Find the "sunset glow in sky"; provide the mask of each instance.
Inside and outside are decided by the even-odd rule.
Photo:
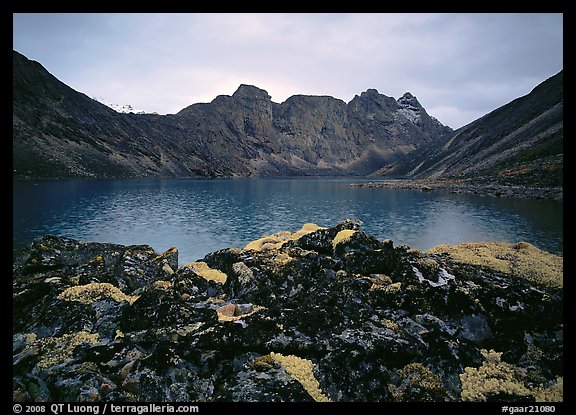
[[[13,17],[13,49],[42,64],[50,73],[69,86],[91,97],[99,97],[113,104],[130,104],[136,109],[163,114],[175,113],[194,103],[212,101],[217,95],[230,95],[242,84],[250,84],[266,90],[275,102],[281,103],[293,94],[329,95],[347,102],[369,88],[377,89],[382,94],[398,98],[408,91],[415,95],[428,112],[444,124],[456,129],[529,92],[537,85],[563,68],[563,17],[562,13],[446,14],[327,13],[323,14],[253,14],[61,13],[15,13]]]

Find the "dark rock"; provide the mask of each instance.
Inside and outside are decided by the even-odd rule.
[[[312,228],[296,237],[258,249],[226,249],[209,254],[201,262],[178,268],[175,248],[159,255],[146,246],[125,246],[74,241],[66,238],[48,237],[37,240],[13,266],[13,401],[270,401],[447,401],[470,400],[507,401],[562,400],[563,352],[563,286],[505,273],[498,269],[455,261],[450,256],[420,252],[363,234],[358,223],[347,221],[328,229]]]

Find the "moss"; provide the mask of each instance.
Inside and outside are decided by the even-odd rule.
[[[410,363],[398,371],[403,378],[409,379],[411,384],[436,393],[444,393],[445,389],[441,379],[431,371],[420,363]]]
[[[530,388],[525,385],[522,380],[524,376],[522,369],[501,361],[501,357],[502,353],[498,353],[493,350],[488,351],[482,348],[482,353],[486,361],[478,368],[466,367],[464,373],[460,374],[460,379],[462,388],[461,397],[462,401],[486,401],[493,395],[503,394],[527,397],[532,396],[538,401],[546,401],[549,399],[555,401],[562,401],[563,383],[560,377],[556,384],[549,387],[542,386],[535,388]]]
[[[300,230],[294,232],[282,231],[269,236],[265,236],[249,243],[244,248],[244,250],[253,250],[258,251],[280,249],[284,243],[292,240],[296,240],[305,235],[323,228],[311,223],[305,223]]]
[[[293,260],[294,259],[287,254],[285,253],[279,253],[275,258],[275,262],[280,265],[284,265]]]
[[[157,280],[153,282],[153,286],[161,289],[168,290],[172,288],[172,283],[168,281],[162,280]]]
[[[388,294],[393,294],[399,292],[401,289],[402,284],[401,282],[398,282],[391,284],[383,288],[383,291]]]
[[[184,268],[188,268],[192,270],[197,274],[203,278],[209,281],[214,281],[225,285],[227,278],[226,274],[218,270],[210,268],[207,263],[203,262],[193,262],[188,264],[184,265]]]
[[[230,304],[220,307],[216,310],[218,317],[218,321],[232,321],[241,319],[251,315],[265,308],[261,306],[253,306],[249,308],[249,311],[243,313],[239,306],[235,304]]]
[[[162,267],[162,271],[167,274],[170,275],[174,273],[174,271],[170,265],[166,263],[164,263]]]
[[[395,321],[387,319],[383,318],[385,319],[381,319],[380,322],[382,325],[384,327],[397,333],[401,333],[403,331],[402,330],[398,324]]]
[[[254,368],[261,371],[268,370],[274,367],[274,366],[277,362],[270,354],[266,354],[268,355],[261,356],[254,359],[251,364]]]
[[[284,241],[279,242],[279,234],[269,236],[265,236],[249,243],[244,247],[244,250],[251,250],[260,251],[270,249],[274,249],[278,244],[278,247],[282,245]]]
[[[99,340],[99,337],[97,333],[94,334],[84,331],[70,334],[66,334],[61,337],[51,337],[36,339],[32,344],[26,347],[37,347],[39,350],[40,358],[37,364],[38,367],[45,368],[53,366],[65,362],[71,358],[76,347],[84,343],[96,344]]]
[[[371,274],[367,277],[372,283],[370,290],[374,291],[375,290],[385,290],[385,288],[393,283],[392,279],[388,276],[384,274]]]
[[[332,245],[334,249],[339,243],[340,243],[349,241],[354,234],[358,232],[357,230],[345,229],[340,231],[339,231],[332,241]]]
[[[176,334],[183,337],[190,333],[194,332],[200,328],[203,324],[202,322],[195,322],[195,323],[185,326],[181,328],[176,331]]]
[[[563,402],[563,377],[558,377],[553,385],[546,387],[542,385],[534,389],[534,395],[537,402]]]
[[[533,282],[563,289],[563,258],[541,250],[526,242],[511,243],[499,242],[474,242],[451,245],[440,245],[430,248],[427,252],[433,254],[447,254],[454,262],[487,267],[514,277],[523,278]]]
[[[130,296],[125,294],[118,288],[109,283],[92,283],[84,285],[69,287],[57,296],[58,299],[68,301],[74,301],[86,304],[90,304],[104,298],[108,298],[118,302],[125,301],[129,302],[131,304],[139,298],[139,296]]]
[[[280,363],[286,372],[301,384],[314,400],[320,402],[328,402],[332,401],[322,392],[318,381],[313,374],[313,365],[312,361],[292,355],[285,356],[279,353],[270,352],[270,356],[277,362]]]
[[[174,247],[170,247],[164,252],[158,255],[152,259],[153,262],[160,261],[164,260],[167,257],[175,254],[178,253],[178,249]],[[146,251],[151,254],[155,254],[155,252],[153,251]]]
[[[433,259],[421,253],[419,254],[413,253],[413,265],[420,269],[427,270],[431,272],[438,272],[440,268],[439,264]]]

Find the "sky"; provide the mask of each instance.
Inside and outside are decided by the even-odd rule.
[[[194,103],[212,101],[217,95],[232,95],[240,84],[254,85],[267,91],[273,102],[281,103],[293,95],[329,95],[347,102],[368,89],[375,89],[383,95],[399,98],[407,91],[416,96],[427,112],[444,124],[456,129],[529,92],[540,83],[563,69],[563,13],[407,13],[287,13],[216,13],[171,14],[159,13],[14,13],[13,18],[13,49],[30,59],[40,62],[52,75],[79,92],[118,105],[128,104],[141,111],[173,114]]]

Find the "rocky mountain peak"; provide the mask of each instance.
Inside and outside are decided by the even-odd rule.
[[[248,99],[267,100],[271,100],[270,95],[264,90],[254,86],[253,85],[241,84],[232,96],[238,99]]]
[[[361,93],[361,97],[364,98],[377,98],[380,96],[379,92],[375,89],[367,89],[367,90]]]
[[[415,110],[423,108],[415,96],[413,96],[410,92],[406,92],[402,97],[398,98],[397,102],[401,107]]]
[[[369,89],[347,103],[334,97],[300,95],[289,98],[283,103],[273,103],[267,91],[248,84],[241,84],[232,95],[220,95],[211,102],[193,104],[171,116],[144,114],[138,117],[117,112],[60,82],[41,66],[14,52],[13,65],[13,170],[18,177],[198,177],[266,175],[362,175],[369,174],[446,131],[426,122],[424,108],[418,112],[418,122],[411,123],[415,113],[409,110],[403,115],[397,99],[381,94],[375,89]]]
[[[385,167],[375,174],[390,177],[417,178],[434,178],[466,180],[466,183],[515,186],[550,189],[549,196],[557,194],[555,188],[563,186],[563,78],[562,71],[536,86],[528,95],[515,99],[467,125],[462,127],[454,134],[445,135],[421,147],[397,162]],[[398,112],[408,117],[417,114],[416,107],[406,93],[399,103],[405,107]],[[424,119],[424,109],[420,109],[420,120]]]

